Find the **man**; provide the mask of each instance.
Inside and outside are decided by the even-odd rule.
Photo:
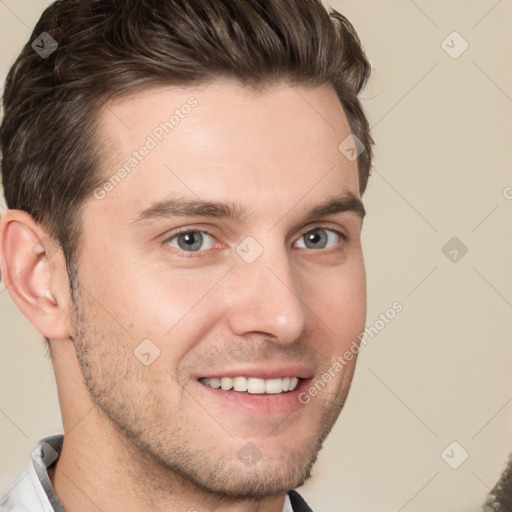
[[[364,214],[361,198],[371,169],[372,139],[358,96],[371,70],[352,25],[336,11],[327,12],[319,0],[59,0],[45,11],[6,80],[1,136],[3,185],[9,210],[0,223],[1,273],[14,302],[49,343],[65,433],[40,440],[26,472],[1,503],[2,510],[59,511],[304,511],[311,510],[295,490],[307,480],[321,447],[345,403],[355,367],[354,341],[364,328],[366,313],[365,271],[360,238]]]

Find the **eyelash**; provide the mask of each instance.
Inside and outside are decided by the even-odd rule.
[[[340,245],[348,243],[349,237],[343,232],[324,226],[316,226],[312,228],[309,228],[301,233],[297,240],[299,240],[309,233],[318,230],[324,230],[333,232],[340,237],[341,241]],[[197,229],[184,228],[175,232],[170,236],[164,240],[163,244],[167,244],[181,234],[192,233],[201,233],[206,234],[216,240],[215,236],[205,230]],[[201,253],[207,252],[209,250],[192,251],[188,252],[172,246],[172,249],[181,253],[180,257],[188,258],[199,257]],[[321,250],[309,249],[315,252],[327,251],[335,249],[337,248],[333,247],[328,249],[319,249]],[[337,250],[341,250],[338,246]]]

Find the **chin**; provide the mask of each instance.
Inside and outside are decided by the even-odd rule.
[[[245,466],[237,461],[230,465],[223,464],[222,468],[214,466],[209,470],[190,473],[184,472],[180,475],[205,493],[234,500],[269,497],[282,495],[292,489],[299,487],[310,478],[312,468],[317,458],[316,453],[313,459],[305,461],[303,454],[293,454],[293,455],[272,463],[263,464],[261,460],[253,466]],[[173,472],[177,473],[175,467]]]

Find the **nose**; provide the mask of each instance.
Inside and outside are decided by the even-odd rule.
[[[277,343],[288,344],[297,340],[306,328],[308,310],[306,298],[301,296],[300,289],[300,277],[290,264],[289,258],[284,247],[271,249],[266,247],[261,255],[253,262],[249,263],[240,258],[231,274],[231,284],[229,288],[231,296],[228,315],[229,325],[233,333],[240,336],[257,333],[262,333]]]

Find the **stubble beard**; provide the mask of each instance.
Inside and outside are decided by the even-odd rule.
[[[181,487],[194,491],[198,489],[211,497],[232,501],[277,496],[300,486],[308,480],[323,444],[341,412],[347,397],[353,370],[347,368],[349,381],[347,385],[341,385],[339,390],[329,402],[323,404],[316,431],[309,435],[300,446],[272,460],[263,458],[250,468],[244,466],[236,454],[243,444],[227,452],[219,452],[219,443],[215,441],[201,445],[205,437],[204,432],[197,432],[197,426],[184,423],[176,425],[166,431],[160,426],[170,423],[158,415],[159,405],[152,395],[136,395],[137,385],[144,372],[129,349],[130,345],[122,331],[104,328],[93,313],[95,305],[92,301],[86,313],[78,286],[73,292],[75,315],[73,343],[85,386],[93,403],[100,414],[113,426],[126,450],[126,467],[133,479],[147,494],[149,489],[158,487],[162,491],[170,492],[176,488],[177,476]],[[125,352],[118,347],[126,347]]]

